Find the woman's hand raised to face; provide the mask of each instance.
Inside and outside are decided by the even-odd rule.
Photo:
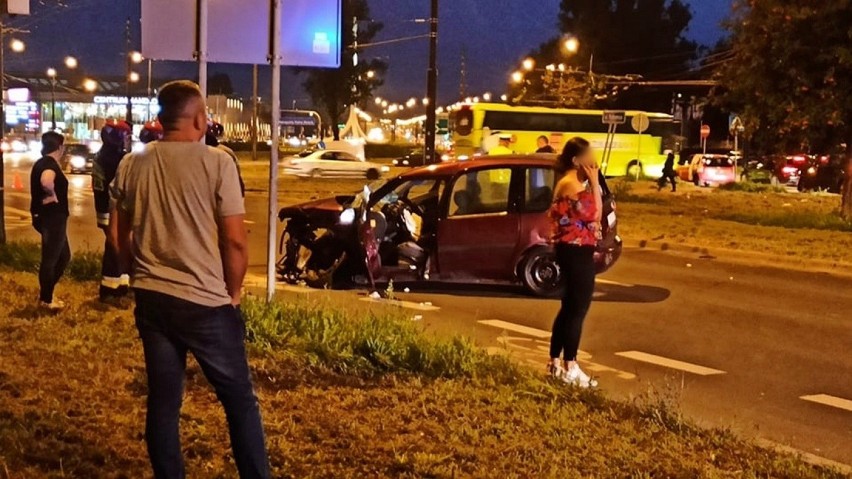
[[[580,167],[591,184],[597,186],[599,183],[599,166],[595,163],[589,165],[585,165],[585,164]]]

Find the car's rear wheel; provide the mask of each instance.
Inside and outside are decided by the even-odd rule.
[[[380,176],[379,172],[375,169],[371,168],[366,173],[366,178],[369,180],[378,180]]]
[[[628,165],[626,172],[627,176],[631,178],[634,178],[643,176],[643,166],[638,160],[632,160]]]
[[[553,249],[543,246],[533,248],[527,252],[520,264],[519,271],[519,276],[525,287],[531,293],[540,297],[557,297],[561,295],[563,287],[562,274],[561,269],[558,264]]]

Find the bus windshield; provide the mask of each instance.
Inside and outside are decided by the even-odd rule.
[[[559,152],[566,140],[576,136],[583,137],[591,143],[601,158],[606,142],[608,126],[602,122],[602,110],[563,109],[531,107],[519,107],[501,104],[476,103],[464,106],[452,113],[450,125],[456,155],[486,154],[498,146],[500,136],[508,136],[512,138],[509,148],[517,154],[533,154],[544,140]],[[626,111],[626,124],[617,125],[612,141],[612,148],[608,164],[601,165],[608,176],[618,176],[640,172],[652,176],[661,174],[667,150],[674,150],[678,140],[679,125],[671,115],[660,113],[646,113],[649,119],[649,127],[640,135],[633,130],[630,124],[632,117],[640,112]]]

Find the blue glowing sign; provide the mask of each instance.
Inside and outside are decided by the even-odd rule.
[[[319,67],[336,68],[340,66],[341,56],[341,0],[282,0],[282,29],[281,44],[282,64],[289,66]]]

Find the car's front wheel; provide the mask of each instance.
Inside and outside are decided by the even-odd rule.
[[[557,262],[555,253],[552,248],[541,246],[532,249],[526,254],[520,264],[518,273],[521,280],[528,291],[536,296],[552,298],[560,296],[563,288],[562,272]]]
[[[366,178],[369,180],[378,180],[380,176],[379,172],[376,169],[372,168],[366,172]]]

